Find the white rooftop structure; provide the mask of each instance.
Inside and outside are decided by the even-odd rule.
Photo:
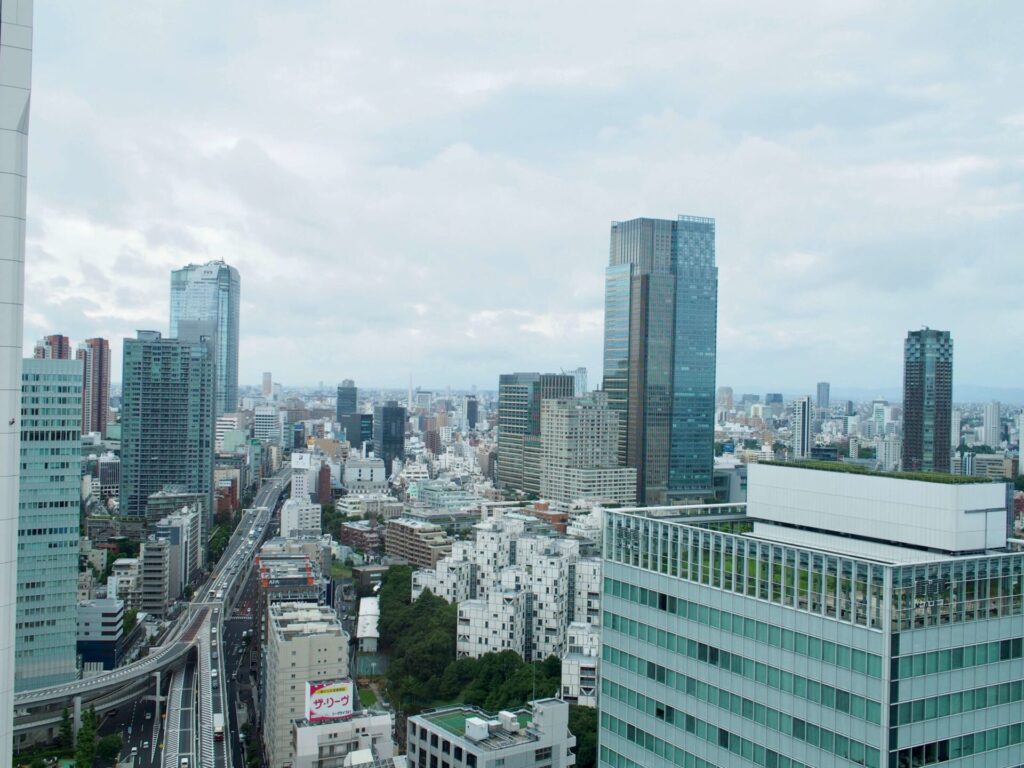
[[[788,539],[803,546],[854,547],[853,554],[890,561],[895,558],[902,562],[913,553],[900,555],[881,549],[870,551],[870,541],[891,545],[889,550],[902,549],[901,545],[947,553],[977,552],[1006,546],[1007,492],[1005,484],[988,482],[950,483],[926,479],[918,480],[872,474],[803,470],[798,466],[755,464],[748,468],[748,512],[759,521],[784,525],[787,529],[780,531],[770,524],[755,530],[755,535]],[[817,545],[802,529],[826,530],[842,541],[822,541]],[[847,536],[869,541],[845,541]]]

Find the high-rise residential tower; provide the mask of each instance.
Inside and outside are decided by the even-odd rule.
[[[394,459],[404,460],[404,446],[406,422],[406,409],[395,401],[387,401],[385,404],[376,408],[372,424],[374,435],[373,440],[375,453],[384,460],[386,476],[391,478]]]
[[[574,397],[575,380],[572,374],[542,374],[534,372],[500,374],[499,390],[497,438],[498,463],[497,468],[497,482],[504,487],[527,492],[540,493],[541,416],[541,404],[544,399]]]
[[[21,470],[19,501],[15,688],[19,691],[64,683],[77,678],[76,621],[79,545],[79,514],[81,486],[81,437],[83,366],[81,360],[53,359],[28,359],[23,362],[20,461]]]
[[[95,432],[105,435],[108,420],[110,375],[110,352],[108,340],[100,338],[91,338],[79,344],[75,357],[83,362],[82,426],[81,430],[83,434]]]
[[[951,453],[951,426],[953,359],[953,343],[949,332],[925,328],[918,331],[910,331],[905,341],[904,374],[902,470],[949,473]]]
[[[337,387],[336,404],[336,419],[339,421],[344,417],[358,412],[358,390],[352,379],[346,379]]]
[[[63,360],[70,359],[71,355],[70,339],[66,336],[59,334],[54,334],[46,336],[37,342],[33,354],[34,359],[59,359]]]
[[[8,768],[12,761],[15,624],[19,482],[19,449],[22,361],[27,155],[31,84],[33,3],[27,2],[0,2],[0,140],[5,149],[0,155],[0,182],[4,191],[0,198],[0,302],[4,319],[0,323],[0,768]]]
[[[273,394],[273,387],[272,372],[263,372],[262,381],[261,393],[264,398],[271,398]]]
[[[715,262],[715,221],[711,218],[680,216],[675,221],[643,218],[612,223],[609,267],[606,271],[606,288],[603,389],[608,393],[609,405],[620,414],[619,461],[638,470],[638,500],[653,504],[711,496],[713,489],[715,382],[718,277]]]
[[[211,343],[201,340],[192,342],[162,338],[158,331],[139,331],[136,339],[124,339],[121,419],[122,429],[120,515],[145,518],[147,498],[169,485],[184,486],[184,491],[203,494],[206,500],[203,524],[204,535],[211,530],[215,431],[214,402],[214,362]]]
[[[816,406],[819,412],[827,412],[830,407],[830,386],[829,382],[819,382],[817,385],[817,395]]]
[[[809,458],[813,444],[812,439],[813,408],[810,395],[796,399],[792,404],[791,420],[792,442],[792,454],[794,459]]]
[[[994,449],[998,449],[1002,441],[1001,410],[1001,404],[997,401],[991,401],[984,406],[983,421],[984,443]]]
[[[183,324],[188,321],[212,325],[213,347],[216,364],[216,415],[237,410],[240,282],[239,271],[222,261],[212,261],[203,265],[190,264],[171,273],[170,313],[170,336],[190,338],[184,331]]]

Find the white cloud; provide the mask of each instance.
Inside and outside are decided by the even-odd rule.
[[[901,337],[924,322],[955,333],[959,381],[1007,383],[1024,377],[1024,360],[1005,357],[1005,343],[980,307],[1011,314],[1024,288],[1018,244],[1024,235],[1019,114],[1006,114],[1024,75],[1014,31],[1023,12],[853,2],[796,9],[783,5],[643,6],[624,21],[619,3],[487,7],[433,3],[386,15],[380,7],[233,2],[164,4],[124,2],[36,8],[26,344],[48,332],[109,335],[115,348],[143,322],[166,328],[168,271],[186,262],[225,257],[243,273],[242,379],[255,382],[264,369],[286,383],[353,378],[368,384],[403,385],[410,370],[426,385],[494,385],[500,371],[588,366],[599,381],[608,224],[613,219],[693,213],[717,217],[720,270],[719,381],[801,389],[822,378],[863,387],[899,382]]]

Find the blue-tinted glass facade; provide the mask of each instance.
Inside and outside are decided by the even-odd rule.
[[[210,324],[215,341],[213,346],[216,357],[216,414],[221,414],[237,411],[240,283],[239,271],[223,262],[211,262],[204,265],[189,265],[171,273],[170,315],[170,337],[178,338],[186,321]]]
[[[713,440],[717,320],[717,268],[715,264],[715,221],[709,218],[681,216],[677,220],[639,219],[612,223],[610,261],[606,274],[606,285],[603,389],[608,392],[610,407],[620,413],[620,462],[638,469],[637,499],[652,505],[680,499],[709,497],[713,492]]]
[[[81,473],[81,407],[83,371],[82,360],[28,359],[23,361],[22,384],[18,548],[15,689],[19,691],[59,684],[77,678],[76,621]]]
[[[930,329],[909,332],[905,341],[904,380],[904,433],[902,455],[902,469],[910,471],[949,472],[952,447],[951,428],[952,403],[953,343],[949,332]]]

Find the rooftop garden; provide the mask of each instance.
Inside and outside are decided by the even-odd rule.
[[[763,461],[759,463],[768,465],[862,475],[955,485],[960,484],[968,484],[991,483],[993,479],[986,477],[956,475],[946,473],[926,472],[878,471],[866,468],[859,465],[828,461],[810,460],[799,460],[791,462]]]

